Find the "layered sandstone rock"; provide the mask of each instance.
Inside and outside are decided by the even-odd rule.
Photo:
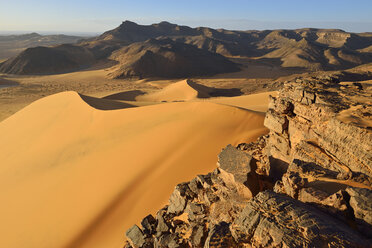
[[[287,83],[277,98],[272,98],[264,123],[270,130],[269,135],[259,138],[255,143],[241,144],[237,147],[227,146],[219,155],[218,168],[213,172],[177,186],[170,199],[169,205],[158,211],[156,217],[148,216],[142,222],[142,227],[133,226],[127,233],[128,240],[127,247],[366,247],[372,247],[372,192],[371,188],[372,176],[372,129],[370,125],[372,109],[370,87],[356,84],[342,84],[329,77],[328,79],[298,79],[294,82]]]

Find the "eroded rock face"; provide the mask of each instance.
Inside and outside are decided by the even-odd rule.
[[[241,144],[236,147],[229,145],[218,155],[218,168],[206,175],[200,175],[189,182],[177,185],[169,201],[169,205],[160,210],[155,218],[147,216],[142,222],[142,228],[132,227],[127,234],[129,241],[127,247],[142,245],[141,247],[372,247],[372,128],[366,124],[372,116],[371,93],[370,88],[356,85],[341,85],[335,78],[325,79],[298,79],[294,82],[288,82],[276,98],[272,97],[264,124],[270,129],[269,135],[261,137],[254,143]],[[354,122],[349,118],[356,118]]]
[[[315,162],[326,168],[338,171],[341,177],[351,177],[350,172],[366,174],[368,178],[372,176],[372,136],[371,127],[363,125],[361,119],[369,119],[368,114],[354,117],[356,122],[349,122],[345,116],[341,116],[343,112],[357,106],[367,109],[371,107],[370,100],[367,100],[372,92],[363,91],[353,88],[343,88],[340,84],[328,81],[314,81],[300,80],[295,83],[288,83],[280,93],[278,98],[271,98],[270,108],[266,116],[265,125],[271,130],[269,141],[271,145],[267,148],[270,155],[289,163],[295,158],[308,162]],[[286,144],[290,149],[283,148]],[[282,137],[279,141],[277,137]]]
[[[234,236],[239,243],[249,243],[256,247],[327,247],[331,245],[334,247],[365,247],[369,244],[367,240],[359,234],[340,221],[311,206],[284,195],[278,194],[271,191],[265,191],[260,193],[250,201],[234,222],[236,227]]]

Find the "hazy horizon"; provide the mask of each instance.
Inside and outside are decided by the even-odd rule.
[[[279,29],[315,28],[325,28],[340,29],[350,32],[372,32],[372,26],[372,2],[366,0],[350,1],[343,0],[337,1],[323,1],[317,0],[309,2],[295,2],[290,0],[282,1],[250,1],[236,0],[230,1],[228,5],[223,0],[217,0],[212,2],[191,0],[184,3],[167,0],[154,2],[147,0],[140,0],[136,2],[113,0],[102,2],[96,0],[90,1],[82,0],[77,3],[71,0],[60,2],[40,0],[30,1],[23,0],[7,1],[0,0],[1,5],[5,10],[0,17],[0,34],[23,33],[37,32],[44,34],[75,34],[95,35],[117,27],[123,20],[129,20],[146,25],[163,21],[194,27],[203,26],[233,30],[256,30]]]

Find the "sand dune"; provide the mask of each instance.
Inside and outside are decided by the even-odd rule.
[[[64,92],[38,100],[4,121],[0,123],[0,195],[3,202],[0,206],[1,232],[0,247],[22,248],[26,243],[28,248],[73,247],[121,247],[124,239],[123,234],[127,228],[147,214],[158,209],[165,203],[176,184],[190,179],[199,173],[206,173],[215,167],[217,153],[226,145],[250,141],[267,132],[263,125],[263,115],[229,106],[207,102],[181,102],[106,111],[94,109],[82,100],[78,93],[72,92]],[[190,91],[184,98],[188,98],[196,92]]]
[[[210,102],[217,103],[247,109],[259,112],[266,112],[268,108],[269,100],[269,96],[271,95],[276,96],[278,92],[263,92],[265,93],[260,93],[248,95],[233,97],[228,97],[212,98],[207,100]]]
[[[164,101],[186,101],[195,99],[200,98],[206,98],[210,97],[208,92],[201,91],[193,87],[193,83],[188,80],[183,80],[178,82],[171,84],[160,90],[156,92],[136,97],[136,100],[141,101],[159,102]]]
[[[204,85],[200,84],[188,79],[170,84],[166,86],[160,90],[156,92],[143,95],[138,95],[135,99],[138,101],[159,102],[182,101],[187,101],[215,97],[228,96],[230,97],[235,96],[239,96],[243,94],[240,89],[236,88],[225,89],[219,88],[208,87]]]
[[[102,98],[105,99],[117,100],[128,101],[135,101],[137,96],[139,96],[144,94],[146,93],[140,90],[129,90],[131,91],[126,91],[112,94],[108,95]]]

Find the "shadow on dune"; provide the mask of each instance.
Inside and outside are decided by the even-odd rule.
[[[202,85],[188,79],[186,82],[188,86],[197,92],[197,98],[204,98],[219,97],[232,97],[239,96],[243,95],[243,93],[240,89],[236,88],[225,89],[219,88],[215,88]],[[101,99],[106,100],[110,100],[131,101],[136,101],[138,96],[146,95],[146,92],[144,92],[140,90],[132,90],[130,91],[126,91],[106,96]],[[165,89],[161,89],[160,91],[164,90]],[[149,95],[153,94],[154,93],[150,93]]]
[[[80,94],[79,95],[83,101],[87,103],[90,106],[96,109],[101,110],[112,110],[130,108],[137,107],[137,106],[126,103],[121,102],[113,100],[97,98]]]
[[[132,90],[130,91],[126,91],[110,95],[103,97],[102,99],[118,100],[127,101],[135,101],[137,96],[143,95],[146,93],[140,90]]]
[[[190,80],[187,80],[187,84],[198,92],[198,98],[202,98],[219,97],[230,97],[239,96],[243,95],[243,93],[240,89],[236,88],[225,89],[217,88],[210,87],[199,84]]]

